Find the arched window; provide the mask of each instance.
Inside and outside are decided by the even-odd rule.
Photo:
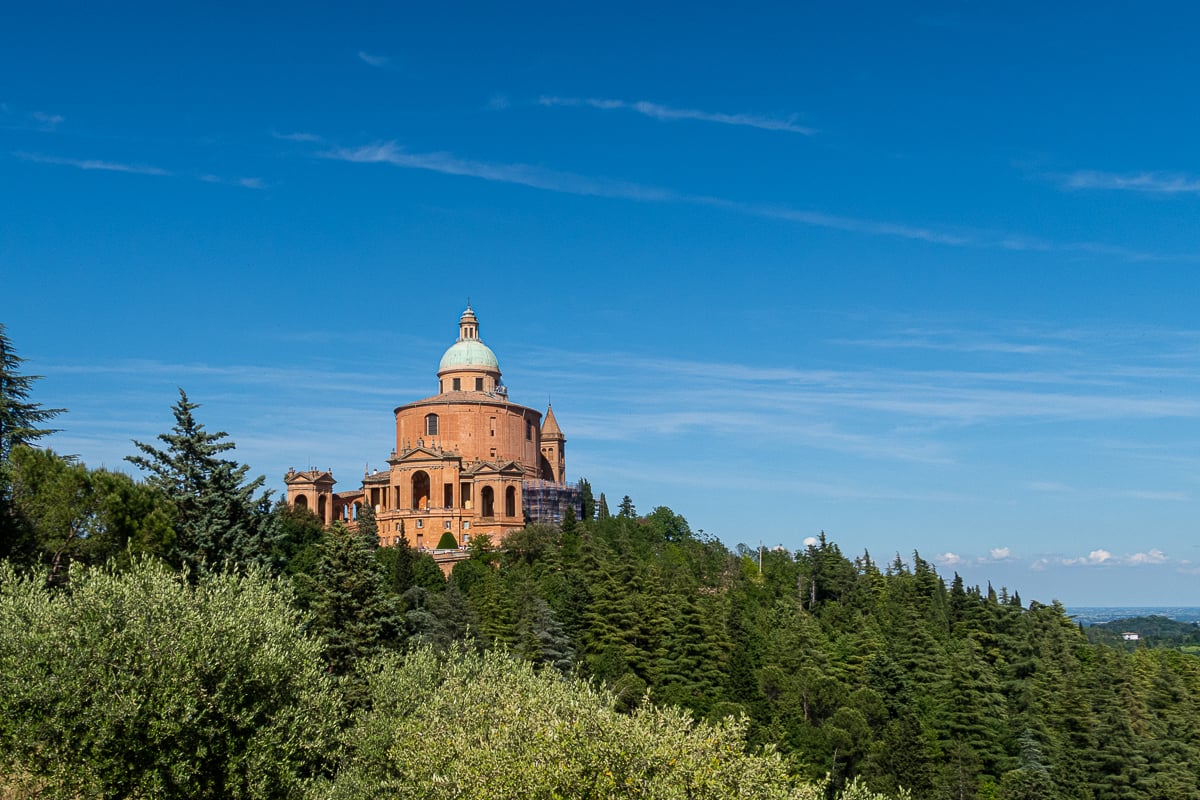
[[[438,415],[431,413],[425,416],[425,434],[429,436],[434,436],[439,435]]]
[[[480,491],[481,509],[481,516],[490,518],[494,516],[494,492],[491,486],[486,486]]]
[[[514,486],[508,486],[505,492],[505,516],[510,518],[516,516],[516,491]]]
[[[308,497],[304,495],[300,495],[296,497],[294,503],[294,507],[298,508],[307,509],[308,507]]]
[[[321,520],[325,521],[326,517],[327,501],[326,496],[322,495],[318,498],[318,504],[317,513]]]
[[[429,507],[430,485],[430,479],[427,473],[423,471],[417,471],[413,476],[411,481],[412,491],[412,502],[411,509],[416,510],[426,509]]]

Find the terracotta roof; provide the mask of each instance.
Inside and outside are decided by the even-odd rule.
[[[552,436],[562,437],[563,435],[552,410],[552,405],[548,405],[546,414],[541,431],[543,437]]]

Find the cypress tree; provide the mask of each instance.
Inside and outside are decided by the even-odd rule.
[[[355,531],[371,549],[376,549],[380,546],[379,530],[373,506],[365,502],[360,508],[357,515]]]
[[[593,520],[595,516],[596,504],[593,494],[590,482],[584,478],[580,478],[576,486],[580,492],[582,521],[589,521]]]

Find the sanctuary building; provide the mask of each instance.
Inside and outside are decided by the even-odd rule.
[[[579,516],[579,491],[565,482],[565,438],[549,405],[546,414],[510,401],[495,353],[479,338],[479,322],[469,305],[459,319],[459,339],[444,352],[437,371],[438,394],[395,408],[395,442],[385,469],[366,473],[360,489],[335,493],[332,472],[316,470],[289,471],[285,477],[288,504],[313,510],[327,525],[339,519],[353,526],[364,503],[374,508],[381,545],[398,544],[402,533],[416,549],[448,549],[450,533],[456,549],[465,547],[473,537],[487,534],[497,544],[509,533],[533,522],[560,523],[568,506]]]

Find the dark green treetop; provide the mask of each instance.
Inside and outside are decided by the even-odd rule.
[[[179,389],[180,399],[172,409],[176,421],[171,433],[160,434],[157,438],[165,445],[164,450],[135,440],[134,444],[144,455],[127,456],[126,460],[149,473],[148,483],[162,491],[174,506],[177,537],[174,561],[181,565],[202,570],[226,565],[269,564],[277,529],[276,520],[270,513],[270,492],[256,494],[266,480],[262,475],[247,482],[248,466],[219,456],[236,447],[225,432],[210,433],[192,414],[199,404],[190,402],[184,390]]]
[[[22,375],[18,372],[24,359],[18,356],[7,337],[4,324],[0,324],[0,462],[7,464],[14,446],[30,444],[56,431],[41,426],[65,410],[56,408],[48,409],[29,399],[33,383],[42,376]]]
[[[13,508],[11,467],[10,463],[14,447],[31,444],[55,431],[42,426],[65,409],[47,409],[29,399],[32,385],[41,376],[23,375],[18,372],[24,360],[16,354],[6,334],[4,325],[0,323],[0,557],[20,555],[31,549],[27,537],[21,535],[21,525]]]

